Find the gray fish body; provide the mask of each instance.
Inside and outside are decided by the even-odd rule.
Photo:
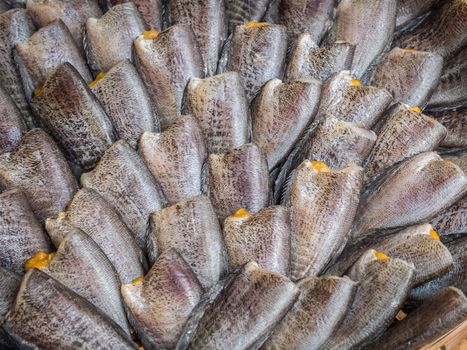
[[[44,126],[54,137],[70,160],[84,169],[92,168],[103,154],[106,149],[111,145],[115,138],[113,127],[104,110],[96,98],[91,92],[85,82],[74,67],[69,63],[64,63],[51,73],[42,88],[42,92],[31,101],[31,105]]]
[[[411,22],[428,11],[438,0],[398,0],[397,3],[396,28],[396,31],[403,29],[408,26]]]
[[[450,110],[439,112],[432,114],[433,117],[444,126],[447,130],[447,135],[445,139],[441,142],[441,147],[456,148],[463,148],[467,147],[467,108],[456,110]]]
[[[97,18],[101,16],[102,12],[98,5],[98,1],[93,0],[71,1],[55,0],[28,0],[26,6],[35,22],[41,27],[45,26],[56,19],[61,19],[70,31],[78,48],[83,49],[83,40],[84,28],[86,21],[89,17],[93,17]]]
[[[247,22],[259,22],[263,17],[267,11],[270,0],[230,0],[225,2],[226,8],[225,6],[226,18],[228,21],[228,29],[229,33],[233,32],[235,27],[243,24]]]
[[[4,154],[0,156],[0,186],[6,189],[17,188],[24,192],[37,218],[42,222],[48,217],[53,217],[58,211],[62,211],[79,187],[66,161],[54,141],[42,129],[33,129],[24,135],[19,145],[13,152]]]
[[[353,240],[358,241],[378,230],[394,228],[423,222],[453,204],[465,194],[467,187],[467,177],[458,166],[450,162],[442,160],[440,156],[432,152],[425,152],[411,158],[401,164],[381,181],[365,196],[361,200],[356,222],[353,231]]]
[[[243,207],[250,212],[255,213],[264,207],[268,205],[269,199],[268,167],[265,155],[260,148],[253,144],[245,144],[245,145],[222,154],[210,154],[208,157],[208,192],[217,215],[221,221],[238,209]]]
[[[134,40],[134,51],[136,66],[155,104],[156,112],[160,119],[162,130],[170,125],[182,111],[182,101],[187,82],[194,77],[204,78],[204,64],[193,31],[189,25],[175,25],[158,34],[154,39],[145,39],[143,35]]]
[[[40,223],[36,219],[24,194],[20,191],[14,189],[0,194],[0,244],[2,248],[0,251],[0,266],[4,267],[17,273],[22,273],[25,261],[33,256],[37,251],[50,252],[52,249],[50,242]]]
[[[32,99],[34,90],[44,84],[49,74],[62,64],[67,62],[73,66],[87,83],[93,80],[83,55],[76,45],[68,29],[62,21],[59,19],[36,31],[28,40],[15,45],[15,52],[21,72],[24,89],[27,99]]]
[[[253,104],[252,119],[253,142],[261,148],[266,154],[269,170],[273,169],[285,159],[292,149],[296,141],[306,128],[313,120],[318,109],[321,93],[321,85],[319,81],[314,80],[295,81],[285,84],[280,79],[272,79],[264,85],[260,93]]]
[[[13,151],[20,143],[22,134],[26,132],[27,128],[23,118],[15,103],[4,88],[0,87],[0,154]]]
[[[9,4],[5,1],[4,1],[0,3],[0,14],[9,10],[10,8]]]
[[[117,64],[108,71],[104,77],[96,81],[90,89],[95,94],[116,130],[120,138],[125,140],[135,149],[139,138],[144,131],[152,131],[159,130],[159,121],[156,115],[153,107],[153,103],[145,86],[141,78],[135,68],[129,61],[125,60]]]
[[[198,43],[204,63],[205,71],[207,76],[215,75],[222,46],[226,37],[226,25],[224,5],[224,0],[206,0],[202,1],[182,0],[169,0],[167,6],[169,21],[171,25],[178,24],[182,24],[191,25]]]
[[[459,152],[446,154],[442,157],[447,160],[452,162],[457,165],[467,174],[467,150],[460,150]]]
[[[390,325],[403,303],[410,289],[414,272],[414,268],[403,260],[390,258],[384,260],[376,258],[374,250],[369,250],[355,263],[349,277],[359,283],[353,300],[341,324],[337,330],[320,349],[348,349],[357,348],[371,341],[378,336]]]
[[[135,4],[142,17],[149,27],[156,30],[162,30],[162,15],[163,11],[162,4],[162,0],[133,0],[132,2]],[[127,0],[110,0],[113,5],[125,3],[130,1]]]
[[[347,122],[351,122],[365,127],[370,128],[377,122],[392,100],[392,96],[387,90],[370,86],[359,85],[359,82],[352,77],[348,71],[341,71],[329,79],[327,83],[323,88],[321,101],[318,114],[321,115],[329,114],[336,118]]]
[[[140,337],[145,349],[151,350],[156,349],[173,349],[182,332],[184,325],[193,309],[200,301],[203,291],[194,273],[174,248],[162,253],[146,276],[143,281],[122,286],[121,292],[130,314],[130,318]]]
[[[86,22],[86,28],[85,45],[87,58],[91,68],[96,73],[103,71],[107,71],[122,60],[132,60],[132,51],[133,41],[144,32],[146,26],[138,11],[136,6],[132,2],[114,6],[100,18],[88,18]]]
[[[240,146],[248,142],[250,137],[250,121],[248,104],[241,79],[237,72],[228,72],[211,77],[208,77],[204,79],[192,78],[187,86],[186,95],[186,104],[187,112],[196,118],[201,129],[202,130],[208,153],[221,153]]]
[[[271,79],[276,78],[281,79],[284,73],[287,44],[287,36],[284,26],[266,23],[258,25],[240,25],[236,27],[231,40],[230,45],[226,46],[226,62],[225,67],[220,66],[220,72],[229,71],[234,71],[238,72],[242,79],[248,101],[250,103],[265,83]]]
[[[416,111],[410,110],[407,105],[399,103],[393,109],[389,111],[384,122],[378,131],[378,138],[373,148],[366,161],[365,174],[366,181],[369,181],[378,175],[385,172],[396,163],[420,153],[435,150],[446,136],[447,130],[436,120]]]
[[[149,215],[153,212],[161,209],[165,203],[164,199],[158,185],[140,157],[125,141],[121,140],[114,143],[104,154],[95,168],[91,171],[81,175],[81,183],[83,187],[92,189],[104,198],[116,211],[124,222],[132,232],[139,247],[144,251],[146,247],[146,233]]]
[[[244,216],[231,215],[224,221],[223,234],[229,259],[230,270],[240,267],[251,261],[255,261],[262,268],[287,276],[289,272],[290,240],[290,233],[291,229],[290,225],[289,210],[282,206],[272,206],[262,209],[254,215],[248,214]]]
[[[358,79],[362,78],[367,70],[375,61],[391,42],[396,22],[396,14],[397,0],[380,1],[366,0],[341,0],[337,8],[336,15],[336,20],[332,35],[334,40],[347,42],[355,46],[355,51],[352,64],[351,71]]]
[[[13,305],[18,291],[21,283],[21,279],[20,275],[6,269],[0,266],[0,324],[2,324],[5,317],[7,313]],[[4,330],[0,327],[0,347],[7,350],[10,349],[16,349],[8,337]]]
[[[386,89],[393,94],[395,102],[402,102],[412,106],[418,106],[423,109],[437,85],[441,76],[443,64],[443,58],[434,52],[415,51],[411,49],[403,49],[396,47],[385,56],[381,60],[375,69],[370,85]]]
[[[446,209],[438,213],[435,217],[430,220],[430,222],[440,235],[444,236],[462,234],[467,234],[467,196],[465,196],[459,200],[455,203]]]
[[[66,212],[62,214],[55,220],[49,219],[46,223],[46,227],[56,247],[58,247],[67,234],[68,229],[75,227],[86,233],[100,248],[106,255],[115,268],[122,283],[128,283],[144,274],[143,268],[146,264],[144,257],[141,250],[137,245],[132,235],[113,208],[100,196],[92,190],[87,188],[83,188],[77,192],[70,203],[68,204]]]
[[[261,348],[262,350],[277,349],[291,349],[310,350],[319,349],[328,338],[332,336],[333,332],[337,329],[349,306],[355,293],[356,283],[346,277],[324,277],[320,278],[314,277],[308,277],[298,283],[301,293],[296,303],[277,327],[267,341]]]
[[[447,109],[458,108],[467,104],[467,46],[460,51],[457,55],[447,62],[443,70],[438,87],[436,89],[430,99],[427,108],[431,110]]]
[[[458,288],[450,287],[445,289],[435,296],[425,302],[418,308],[414,311],[408,314],[406,318],[396,323],[376,342],[370,346],[371,349],[394,350],[420,349],[430,345],[439,338],[445,335],[467,319],[467,298]]]
[[[22,83],[20,73],[17,69],[13,51],[15,45],[28,39],[34,31],[34,26],[31,19],[28,14],[24,9],[13,9],[4,13],[0,14],[0,46],[3,48],[0,51],[0,81],[2,86],[12,99],[20,111],[28,127],[32,129],[35,125],[33,116],[30,111]]]
[[[176,249],[192,269],[200,283],[206,290],[212,287],[222,276],[227,268],[225,250],[220,226],[209,198],[203,195],[186,199],[178,203],[153,213],[150,219],[150,227],[148,241],[148,253],[151,264],[155,261],[159,253],[172,248]]]
[[[242,268],[220,293],[214,301],[203,314],[193,334],[189,349],[215,349],[224,348],[233,350],[250,348],[259,342],[267,335],[288,311],[299,294],[299,290],[287,277],[259,268],[255,262],[250,262]]]
[[[298,280],[307,276],[316,276],[323,270],[335,253],[339,252],[348,237],[357,208],[363,177],[363,169],[353,164],[343,169],[335,171],[316,169],[310,161],[304,161],[295,171],[291,181],[290,193],[291,239],[291,280]]]
[[[296,36],[302,33],[309,33],[311,37],[311,40],[319,44],[328,30],[331,28],[334,17],[334,8],[336,0],[280,0],[278,9],[279,13],[278,19],[278,23],[286,26],[290,42],[296,38]]]
[[[458,51],[467,43],[467,3],[462,0],[448,0],[440,3],[439,7],[431,13],[429,17],[420,25],[413,30],[405,33],[395,41],[395,46],[403,48],[411,48],[422,51],[429,51],[448,59],[454,55]]]
[[[396,233],[387,236],[371,238],[372,240],[345,250],[341,256],[337,259],[336,264],[326,271],[326,275],[343,275],[358,259],[367,249],[374,249],[383,253],[393,258],[397,258],[413,264],[415,268],[415,272],[413,282],[414,285],[419,285],[449,271],[453,266],[453,258],[447,247],[441,243],[430,225],[426,224],[421,224],[408,227]]]
[[[202,184],[204,180],[203,168],[207,155],[202,134],[200,129],[195,119],[190,116],[180,116],[175,122],[161,133],[154,133],[146,132],[141,135],[139,146],[139,154],[156,180],[160,185],[165,197],[169,204],[173,204],[186,198],[196,196],[201,194]]]
[[[94,241],[90,237],[80,230],[77,230],[67,235],[62,241],[49,265],[43,271],[45,272],[70,289],[93,304],[113,320],[129,335],[130,331],[120,295],[120,281],[114,268],[104,253]]]
[[[289,81],[314,78],[320,80],[324,83],[334,74],[341,71],[350,69],[352,62],[355,49],[355,46],[346,42],[342,41],[320,47],[314,42],[310,33],[303,33],[298,36],[291,54],[290,60],[287,67],[286,74],[286,80]]]
[[[109,318],[103,314],[93,305],[40,270],[31,269],[24,277],[14,305],[12,309],[7,316],[3,328],[20,348],[50,350],[60,349],[64,350],[83,349],[137,349],[120,327]]]

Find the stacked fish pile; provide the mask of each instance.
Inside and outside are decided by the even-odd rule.
[[[467,324],[467,145],[467,0],[206,0],[2,0],[0,4],[0,349],[9,349],[375,349],[418,349]]]

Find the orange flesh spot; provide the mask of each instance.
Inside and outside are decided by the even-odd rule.
[[[132,285],[135,285],[144,281],[144,277],[142,276],[140,277],[139,277],[135,279],[132,281],[131,282]]]
[[[417,113],[421,113],[421,109],[417,106],[412,106],[407,109],[413,111]]]
[[[55,253],[47,253],[40,251],[39,252],[25,262],[24,267],[25,272],[26,272],[33,268],[40,269],[42,269],[48,267],[48,266],[55,255]]]
[[[402,321],[405,317],[406,319],[407,314],[402,310],[399,310],[398,315],[397,313],[396,318],[398,321]]]
[[[250,212],[247,210],[243,208],[239,208],[232,216],[232,218],[245,218],[251,216]]]
[[[432,238],[439,241],[440,239],[439,234],[432,228],[431,228],[429,233]]]
[[[267,22],[248,22],[244,24],[248,27],[261,27],[268,26],[271,24]]]
[[[352,79],[351,82],[352,85],[357,87],[361,87],[362,85],[362,83],[357,79]]]
[[[310,161],[309,164],[313,170],[314,170],[318,172],[330,172],[331,169],[325,163],[318,161]]]
[[[106,73],[107,72],[101,72],[96,76],[95,80],[88,84],[89,87],[91,88],[95,86],[99,80],[100,80],[105,77]]]
[[[42,86],[39,86],[35,88],[33,92],[34,97],[35,97],[39,96],[42,92],[43,88]]]
[[[406,48],[402,50],[405,50],[403,51],[409,52],[416,51],[416,49],[414,48]]]
[[[152,29],[143,32],[143,38],[146,40],[151,40],[155,38],[159,35],[160,32],[156,30]]]
[[[390,259],[387,255],[382,252],[378,251],[376,251],[375,254],[375,256],[378,260],[385,261]]]

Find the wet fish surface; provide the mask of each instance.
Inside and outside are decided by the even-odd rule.
[[[467,147],[467,108],[456,110],[448,110],[431,114],[431,115],[447,129],[447,134],[445,138],[441,143],[441,147],[456,148],[462,148]]]
[[[19,144],[21,140],[22,134],[26,132],[27,128],[24,120],[16,105],[4,88],[0,87],[0,154],[13,151]]]
[[[192,78],[189,82],[186,89],[186,105],[187,113],[195,117],[202,131],[205,140],[206,148],[209,153],[221,153],[240,146],[248,142],[250,138],[250,120],[248,104],[241,79],[237,72],[228,72],[203,79],[197,78]]]
[[[72,173],[64,157],[53,140],[41,129],[34,129],[24,134],[18,147],[14,151],[0,155],[0,186],[4,189],[20,189],[26,196],[37,218],[42,222],[48,217],[53,217],[57,212],[62,211],[78,188],[77,182]]]
[[[107,148],[111,145],[115,138],[114,129],[107,115],[95,96],[91,92],[80,74],[70,63],[66,62],[57,67],[48,77],[39,94],[30,102],[34,111],[38,116],[40,121],[60,145],[68,158],[75,164],[84,169],[88,169],[93,167]]]
[[[165,197],[169,204],[173,204],[183,199],[201,194],[202,185],[204,178],[203,169],[207,155],[201,131],[195,119],[190,116],[180,116],[175,122],[161,133],[156,133],[146,132],[142,134],[139,144],[139,154],[156,180],[160,185]]]
[[[173,205],[151,214],[148,240],[148,255],[151,263],[155,262],[159,253],[172,248],[177,250],[196,275],[200,283],[206,290],[212,287],[223,275],[227,267],[226,256],[221,229],[212,205],[208,197],[202,195],[183,200]]]
[[[160,30],[162,29],[162,15],[163,11],[162,0],[134,0],[132,1],[138,9],[145,22],[151,29]],[[129,2],[128,0],[110,0],[111,4],[116,5]]]

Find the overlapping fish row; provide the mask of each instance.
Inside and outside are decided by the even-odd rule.
[[[363,0],[231,0],[149,0],[121,1],[7,0],[0,3],[0,245],[0,348],[11,349],[172,349],[417,349],[467,322],[467,71],[467,1]]]

